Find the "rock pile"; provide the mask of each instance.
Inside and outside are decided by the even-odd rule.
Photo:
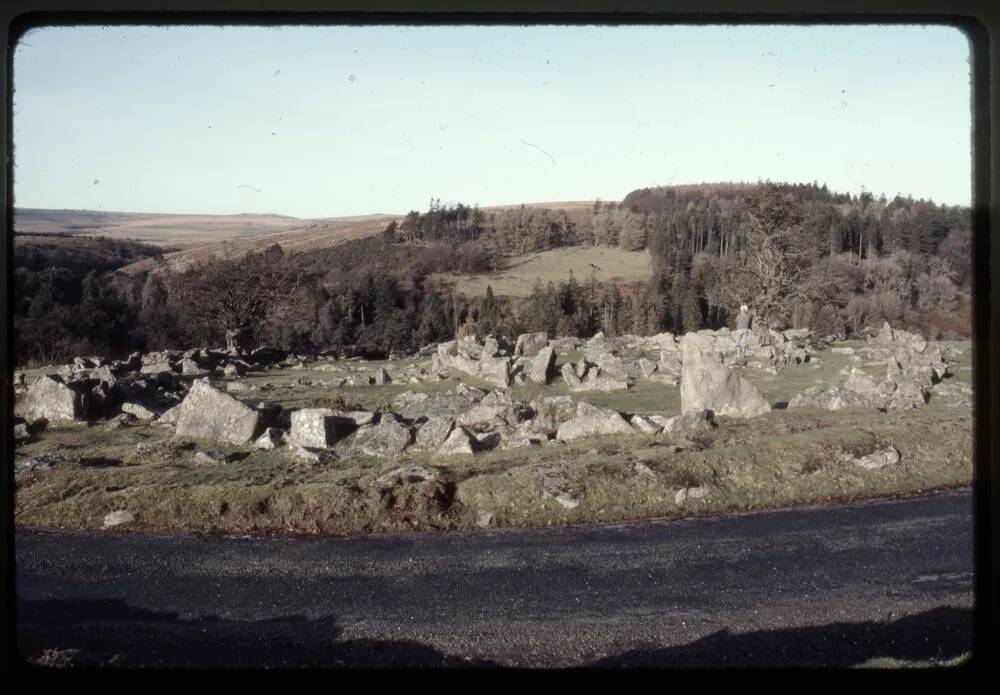
[[[98,356],[76,357],[72,363],[55,368],[53,372],[29,381],[23,371],[15,375],[15,390],[24,394],[26,415],[33,420],[62,421],[85,421],[124,412],[144,420],[155,419],[179,403],[187,396],[188,388],[182,377],[204,377],[210,375],[241,376],[252,370],[270,369],[285,357],[283,352],[267,348],[231,353],[227,351],[199,348],[185,351],[167,350],[143,354],[134,353],[124,360],[107,360]]]
[[[929,348],[926,340],[917,334],[895,329],[886,322],[880,331],[869,339],[865,347],[854,351],[854,358],[870,367],[885,367],[885,377],[879,381],[857,367],[849,370],[843,383],[826,388],[813,387],[798,395],[789,402],[788,407],[812,406],[829,410],[837,410],[847,407],[874,408],[882,410],[918,408],[926,404],[933,394],[951,402],[971,405],[971,388],[941,383],[949,374],[945,354],[941,348]]]

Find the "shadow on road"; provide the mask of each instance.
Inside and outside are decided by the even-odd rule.
[[[149,610],[133,607],[118,598],[87,601],[22,601],[19,605],[18,626],[20,654],[30,663],[37,663],[47,650],[74,650],[65,665],[82,667],[153,668],[325,668],[332,667],[405,668],[497,666],[492,662],[447,655],[439,650],[411,640],[384,641],[365,639],[341,641],[342,630],[332,615],[313,619],[298,615],[255,621],[224,620],[214,616],[185,619],[172,612]]]
[[[29,663],[36,663],[49,650],[71,650],[61,662],[49,653],[41,662],[81,667],[168,668],[420,668],[499,667],[497,662],[451,655],[413,640],[342,640],[343,630],[332,615],[311,619],[301,615],[256,621],[223,620],[217,617],[181,618],[175,613],[137,608],[117,599],[85,601],[22,601],[19,605],[19,651]],[[971,650],[972,610],[944,607],[887,623],[837,623],[824,626],[734,634],[722,630],[686,645],[633,650],[586,664],[596,668],[641,667],[664,668],[719,667],[851,667],[879,657],[913,661],[954,658]]]
[[[972,643],[972,610],[942,607],[887,623],[836,623],[822,626],[733,634],[726,631],[717,632],[691,643],[675,647],[630,651],[590,663],[590,667],[614,668],[621,667],[707,667],[768,668],[813,667],[842,668],[855,666],[876,658],[887,658],[906,661],[946,660],[970,652]]]

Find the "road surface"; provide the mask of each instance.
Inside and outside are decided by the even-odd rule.
[[[47,649],[78,649],[83,663],[162,667],[521,666],[851,666],[879,657],[912,660],[955,657],[971,650],[972,568],[972,507],[968,489],[911,498],[832,507],[585,527],[413,534],[362,538],[248,538],[100,532],[75,533],[20,529],[16,535],[18,629],[20,654],[31,660]]]

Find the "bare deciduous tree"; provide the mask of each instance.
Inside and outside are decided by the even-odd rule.
[[[295,293],[299,285],[300,275],[283,263],[283,250],[275,244],[260,252],[249,252],[241,258],[222,261],[210,262],[176,277],[173,289],[176,297],[186,305],[209,334],[218,331],[253,331],[265,320],[272,308]]]

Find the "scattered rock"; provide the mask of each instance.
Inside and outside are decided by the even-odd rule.
[[[381,418],[377,425],[362,427],[356,432],[353,439],[350,443],[350,452],[355,455],[382,457],[390,457],[400,454],[411,444],[413,435],[410,429],[390,413],[385,413]]]
[[[495,513],[488,511],[482,510],[477,513],[476,520],[476,525],[480,528],[487,528],[491,526],[495,518]]]
[[[632,426],[633,427],[640,432],[651,435],[659,433],[662,429],[662,426],[653,421],[652,419],[639,414],[637,414],[632,416],[629,421]]]
[[[129,414],[140,420],[148,421],[156,418],[157,414],[139,403],[128,402],[121,405],[122,414]]]
[[[118,429],[127,425],[135,419],[135,416],[127,412],[124,412],[109,419],[105,426],[109,429]]]
[[[443,456],[447,456],[463,454],[471,454],[475,452],[476,440],[464,427],[456,426],[441,445],[437,448],[437,453]]]
[[[706,499],[709,495],[709,489],[705,486],[682,488],[675,493],[675,502],[678,506],[682,506],[689,501]]]
[[[149,441],[145,441],[137,442],[134,448],[135,453],[140,455],[165,450],[170,448],[171,443],[166,440],[153,440]]]
[[[261,450],[273,450],[277,448],[283,443],[284,437],[283,432],[277,428],[269,427],[253,442],[254,449]]]
[[[211,464],[226,463],[228,456],[223,452],[216,449],[209,449],[196,452],[194,458],[195,462],[202,464]]]
[[[708,431],[715,427],[714,414],[709,410],[704,409],[689,411],[680,415],[667,418],[652,415],[650,419],[662,426],[665,433],[690,435],[700,431]]]
[[[300,445],[293,442],[288,442],[286,449],[290,456],[297,460],[309,463],[320,463],[322,460],[320,453],[312,451]]]
[[[601,408],[585,402],[577,403],[576,417],[560,425],[556,434],[557,439],[565,441],[588,436],[612,434],[631,434],[633,430],[627,421],[617,412],[611,409]]]
[[[331,446],[337,441],[338,436],[346,434],[347,430],[338,432],[338,422],[344,421],[337,417],[338,411],[328,408],[304,408],[293,412],[290,416],[290,424],[289,441],[305,447],[323,449]]]
[[[413,464],[395,468],[375,479],[373,483],[374,487],[390,487],[405,484],[425,482],[435,482],[440,479],[437,472],[425,466]]]
[[[638,474],[653,477],[657,477],[655,472],[642,462],[635,462],[633,466],[634,471]]]
[[[860,458],[853,458],[851,462],[867,470],[875,470],[898,463],[900,459],[900,455],[897,449],[893,447],[889,447],[883,450],[874,452]]]
[[[106,514],[103,519],[103,528],[105,529],[133,523],[135,521],[135,517],[132,512],[125,510],[118,510]]]
[[[453,418],[445,416],[435,416],[430,418],[420,426],[416,433],[415,444],[422,447],[434,448],[439,447],[446,441],[454,428],[455,423]]]
[[[576,508],[580,503],[580,499],[569,489],[565,468],[559,465],[548,465],[535,468],[535,472],[541,476],[541,489],[543,498],[552,499],[565,508],[570,509]]]
[[[80,465],[80,459],[58,454],[40,454],[24,461],[18,462],[15,466],[15,471],[17,476],[50,470],[58,466],[73,465]]]

